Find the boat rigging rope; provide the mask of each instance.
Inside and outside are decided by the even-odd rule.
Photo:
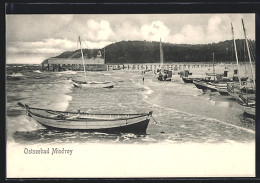
[[[151,116],[155,123],[155,125],[160,124],[160,123],[156,121],[152,115]]]

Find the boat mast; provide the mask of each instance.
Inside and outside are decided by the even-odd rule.
[[[231,22],[231,25],[232,35],[233,39],[235,52],[236,59],[238,70],[238,76],[240,88],[241,90],[241,80],[239,74],[240,76],[240,69],[238,61],[237,51],[236,44],[234,36],[233,26]]]
[[[163,50],[162,50],[161,37],[160,39],[160,59],[161,67],[161,71],[163,71]]]
[[[253,69],[251,60],[251,56],[250,52],[247,38],[246,33],[246,31],[243,20],[242,18],[242,22],[244,34],[247,48],[249,60],[250,62],[251,71],[253,80],[253,85],[255,89],[255,81],[253,73]]]
[[[105,46],[104,48],[104,64],[105,62]]]
[[[214,80],[215,82],[215,69],[214,64],[215,66],[214,59],[214,51],[213,54],[213,70]]]
[[[85,67],[85,65],[83,53],[81,45],[80,35],[79,37],[79,40],[81,52],[83,64],[83,67],[85,75],[85,81],[87,82],[86,72]]]

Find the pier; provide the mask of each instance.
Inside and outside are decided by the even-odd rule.
[[[161,63],[136,63],[122,64],[113,63],[109,64],[105,64],[107,65],[107,70],[149,70],[153,71],[161,68]],[[180,62],[174,62],[170,63],[170,62],[168,63],[164,63],[164,69],[176,71],[186,69],[208,68],[213,68],[213,63],[207,62],[195,62],[197,63],[191,62],[184,62],[186,63]],[[223,63],[218,63],[214,65],[219,65],[224,67],[224,65],[230,65],[233,63],[229,63],[221,64]]]
[[[99,71],[122,70],[140,70],[140,71],[144,70],[148,70],[153,71],[159,69],[161,69],[161,63],[158,62],[154,63],[105,63],[105,60],[102,58],[85,58],[85,62],[86,70],[89,71]],[[81,59],[67,59],[51,58],[46,60],[46,61],[42,63],[42,70],[55,71],[73,70],[76,71],[83,71],[83,64]],[[207,69],[213,68],[213,63],[211,62],[169,62],[163,64],[164,69],[176,71],[187,69],[188,70],[198,69],[202,68]],[[224,67],[228,65],[232,65],[231,61],[230,63],[216,63],[214,64],[219,66]]]

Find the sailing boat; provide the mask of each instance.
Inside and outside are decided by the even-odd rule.
[[[217,75],[217,81],[216,79],[215,68],[214,55],[214,51],[213,53],[213,71],[212,76],[214,76],[214,80],[209,79],[212,77],[208,77],[204,79],[194,79],[193,82],[195,86],[199,89],[202,89],[204,93],[205,92],[209,90],[212,92],[219,92],[219,90],[222,94],[223,90],[227,87],[227,84],[224,82],[220,82],[220,78],[219,80]]]
[[[234,82],[232,84],[228,84],[227,86],[227,90],[230,96],[235,99],[238,99],[238,97],[241,92],[241,87],[242,89],[241,83],[240,70],[240,66],[238,62],[238,58],[237,51],[236,42],[235,40],[233,26],[231,22],[231,28],[233,41],[235,53],[236,62],[237,68],[236,72],[239,84],[239,88],[238,90],[238,86],[236,86]]]
[[[172,71],[166,70],[165,71],[163,62],[164,58],[163,51],[162,47],[161,40],[160,38],[160,65],[161,69],[160,69],[158,78],[156,78],[160,81],[171,81],[172,73]]]
[[[215,82],[216,72],[215,74],[215,69],[214,56],[214,51],[213,53],[213,73],[206,73],[208,72],[204,73],[208,76],[214,76],[214,80]]]
[[[79,81],[72,79],[71,80],[72,84],[76,87],[89,88],[112,88],[114,87],[114,83],[111,81],[100,82],[96,81],[92,81],[88,82],[87,79],[85,65],[85,63],[82,49],[81,45],[81,41],[79,36],[79,39],[80,47],[82,59],[84,72],[85,80],[86,81]]]
[[[242,22],[245,39],[247,50],[249,60],[250,64],[251,71],[252,77],[252,88],[248,88],[246,83],[245,91],[238,96],[238,103],[242,105],[244,110],[244,115],[248,117],[254,118],[255,119],[256,112],[255,109],[255,78],[253,73],[253,69],[251,55],[247,38],[246,33],[246,31],[243,20],[242,18]]]
[[[239,85],[234,82],[232,84],[228,84],[227,87],[228,92],[231,97],[240,101],[243,101],[243,99],[241,99],[241,96],[246,95],[250,96],[249,95],[249,93],[254,95],[255,91],[255,89],[253,89],[255,86],[254,80],[255,82],[254,76],[251,77],[253,77],[253,88],[251,89],[247,86],[247,82],[242,79],[240,75],[240,66],[238,62],[237,50],[236,45],[232,23],[231,24],[231,28],[233,37],[235,53],[237,66],[238,69],[237,72],[238,77]],[[248,55],[250,62],[251,69],[252,75],[253,75],[252,65],[251,61],[250,50],[249,52],[248,42],[246,36],[244,24],[242,19],[242,23],[244,30],[245,40],[247,44],[248,54]],[[242,86],[242,80],[244,84],[245,82],[246,84],[246,86]],[[249,97],[252,98],[252,96]],[[246,78],[248,78],[247,76]]]

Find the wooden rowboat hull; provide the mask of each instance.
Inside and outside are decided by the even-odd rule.
[[[48,128],[53,129],[59,129],[63,131],[67,130],[71,131],[72,130],[86,131],[109,132],[115,132],[143,134],[146,134],[146,130],[148,126],[152,112],[139,114],[97,114],[83,113],[55,111],[43,109],[35,108],[31,108],[25,104],[26,112],[27,110],[27,115],[32,117],[34,119],[39,123]],[[21,102],[19,105],[22,106]]]
[[[125,126],[126,127],[133,125],[138,125],[139,123],[143,124],[142,123],[147,120],[146,116],[139,117],[127,119],[128,118],[123,119],[119,119],[115,120],[116,119],[111,119],[111,121],[102,119],[91,119],[75,120],[61,119],[57,119],[47,118],[36,114],[29,111],[29,115],[33,118],[38,122],[46,126],[56,128],[69,129],[90,130],[109,129],[116,128]]]
[[[208,90],[211,90],[211,88],[209,88],[209,87],[205,82],[201,81],[197,81],[193,80],[194,85],[199,89],[202,89],[203,91],[206,90],[204,91]]]
[[[217,85],[216,88],[217,88],[219,93],[221,94],[219,95],[228,96],[229,94],[229,93],[227,89],[227,85],[226,84],[222,85],[224,84],[220,85]]]
[[[218,89],[218,91],[220,94],[221,95],[225,96],[229,96],[229,92],[227,90],[223,89]]]
[[[114,83],[112,82],[98,82],[82,83],[78,83],[74,81],[72,81],[72,83],[75,87],[90,88],[112,88],[114,87]]]
[[[183,81],[186,83],[193,83],[193,78],[186,78],[182,77]]]
[[[193,80],[193,82],[198,89],[202,89],[204,91],[210,90],[212,92],[218,92],[218,88],[224,88],[222,87],[226,88],[227,87],[223,85],[223,87],[221,84],[217,86],[216,84],[210,84],[203,81],[197,81]]]
[[[243,115],[246,117],[253,119],[256,119],[256,111],[255,107],[251,107],[245,106],[243,107],[244,111]]]
[[[121,126],[111,128],[107,128],[91,129],[77,129],[65,128],[55,127],[47,125],[45,124],[47,123],[42,123],[38,121],[41,124],[45,127],[49,129],[53,129],[65,131],[78,131],[91,132],[95,132],[112,133],[127,133],[142,134],[146,134],[146,132],[149,122],[150,119],[146,119],[146,120],[141,121],[137,123]]]

